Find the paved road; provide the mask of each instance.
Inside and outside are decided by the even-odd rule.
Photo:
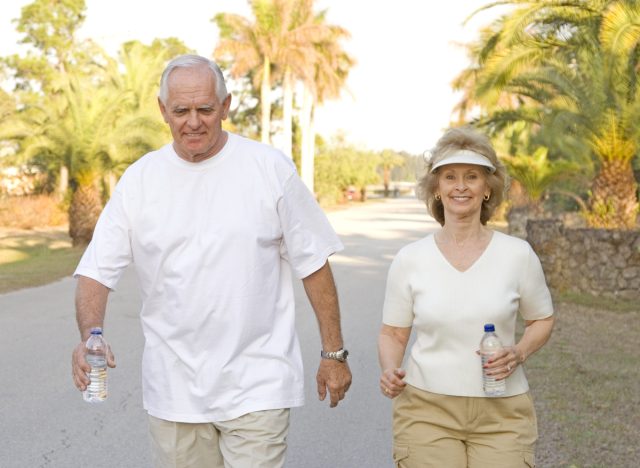
[[[141,405],[140,368],[142,337],[138,319],[139,299],[134,275],[127,271],[117,291],[111,294],[105,327],[116,354],[118,368],[110,372],[110,398],[102,405],[85,404],[72,384],[70,374],[70,352],[77,340],[73,309],[74,280],[69,278],[47,286],[0,295],[0,441],[0,468],[48,467],[63,468],[144,468],[150,466],[145,412]],[[346,400],[333,410],[326,403],[318,401],[315,392],[315,374],[320,346],[315,319],[300,284],[295,285],[298,311],[297,325],[306,369],[307,405],[292,411],[287,468],[381,468],[390,466],[390,402],[379,394],[376,343],[387,268],[393,256],[402,245],[419,238],[436,226],[419,202],[409,199],[396,199],[333,212],[328,215],[347,248],[331,260],[341,299],[344,331],[354,382]]]

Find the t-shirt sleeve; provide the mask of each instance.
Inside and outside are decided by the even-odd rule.
[[[94,279],[109,288],[114,289],[122,274],[132,260],[132,254],[129,233],[130,229],[123,202],[122,184],[119,184],[99,217],[92,239],[83,255],[73,277],[84,276]]]
[[[389,269],[383,308],[383,323],[390,326],[401,327],[412,327],[414,318],[413,305],[413,299],[406,269],[402,265],[402,258],[399,253],[394,259]]]
[[[545,280],[544,273],[539,259],[531,247],[527,244],[528,250],[528,254],[526,262],[526,266],[523,270],[523,275],[520,281],[520,314],[526,320],[536,320],[545,318],[553,315],[553,306],[550,292]]]
[[[285,182],[282,196],[278,202],[278,211],[284,239],[283,254],[289,261],[296,277],[300,279],[305,278],[319,269],[325,264],[329,256],[344,249],[343,245],[329,222],[325,214],[317,203],[313,196],[296,173],[292,173]]]

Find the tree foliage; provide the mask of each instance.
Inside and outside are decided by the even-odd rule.
[[[593,0],[560,2],[553,0],[530,1],[520,0],[490,3],[484,9],[500,4],[511,4],[516,8],[483,30],[479,40],[468,47],[473,64],[460,74],[454,85],[464,93],[459,108],[464,120],[474,109],[480,112],[474,123],[486,127],[495,135],[501,134],[515,122],[522,122],[529,127],[532,136],[530,141],[545,147],[550,161],[558,159],[572,160],[586,168],[593,167],[595,174],[589,187],[587,221],[594,227],[626,228],[635,227],[638,209],[637,186],[633,176],[632,160],[637,157],[640,128],[636,123],[640,117],[640,91],[637,78],[640,54],[640,5],[634,1],[613,1]],[[523,154],[533,154],[529,147],[521,149]]]
[[[321,147],[316,158],[315,181],[316,192],[320,201],[329,203],[340,201],[344,193],[350,188],[354,188],[364,193],[368,184],[379,183],[380,175],[376,172],[380,161],[378,153],[373,151],[359,148],[345,141],[344,136],[337,136],[333,141]]]
[[[6,158],[6,162],[36,166],[50,176],[49,188],[54,187],[57,174],[68,174],[70,187],[70,233],[75,243],[84,243],[89,239],[106,193],[103,189],[105,178],[115,178],[137,157],[167,141],[169,134],[157,110],[156,97],[159,77],[166,62],[173,54],[184,53],[188,50],[180,41],[173,39],[156,40],[149,47],[135,41],[123,45],[117,62],[90,40],[80,41],[74,35],[84,19],[85,5],[83,0],[52,1],[37,0],[23,8],[16,28],[24,34],[22,42],[31,46],[24,55],[14,55],[4,60],[6,73],[14,82],[12,118],[0,122],[0,139],[14,143],[16,150],[14,156]]]

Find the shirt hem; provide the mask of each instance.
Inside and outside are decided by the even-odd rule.
[[[252,412],[288,408],[299,407],[304,405],[304,398],[294,398],[296,399],[262,402],[242,406],[231,411],[221,412],[222,411],[212,412],[206,412],[202,414],[173,413],[154,408],[145,404],[144,407],[148,414],[154,417],[168,421],[187,423],[206,423],[219,422],[231,420]]]
[[[296,275],[299,279],[303,279],[309,276],[319,270],[326,263],[330,256],[343,250],[344,250],[344,246],[340,243],[339,244],[335,244],[326,248],[321,254],[317,256],[315,260],[304,266],[304,268],[296,269]]]
[[[89,269],[81,267],[78,267],[73,274],[73,278],[77,278],[78,276],[82,276],[87,277],[96,281],[113,291],[115,291],[115,285],[110,285],[100,277],[99,273],[94,270]]]
[[[429,386],[423,386],[407,380],[407,384],[420,390],[436,394],[450,396],[458,397],[481,398],[497,398],[518,396],[526,393],[530,391],[528,384],[524,386],[520,385],[513,389],[505,391],[505,394],[498,396],[492,396],[486,395],[483,391],[477,392],[446,391],[445,389],[429,388]]]

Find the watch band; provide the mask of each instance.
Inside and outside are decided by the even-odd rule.
[[[345,362],[349,354],[347,350],[343,348],[339,349],[341,350],[336,351],[326,352],[323,350],[321,350],[321,358],[326,359],[336,360],[341,362]]]

